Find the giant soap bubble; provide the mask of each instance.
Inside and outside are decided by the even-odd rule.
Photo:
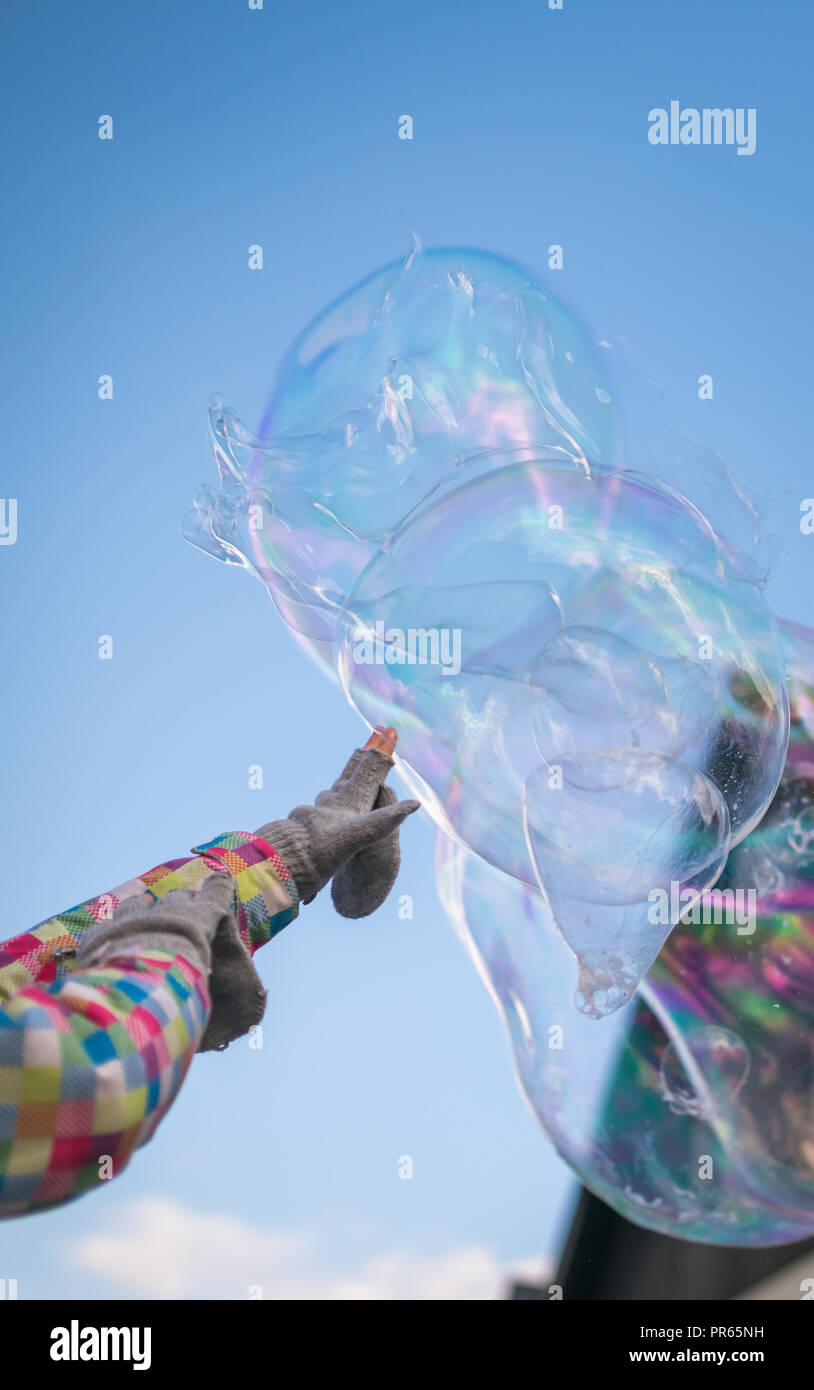
[[[291,632],[335,678],[368,724],[393,723],[400,729],[399,770],[446,836],[442,875],[449,907],[460,917],[464,907],[449,887],[450,873],[477,879],[500,918],[490,923],[510,959],[532,916],[546,922],[558,1003],[581,1030],[621,1028],[658,954],[671,949],[680,913],[714,889],[738,845],[750,845],[778,787],[788,743],[788,711],[782,651],[752,544],[754,512],[718,463],[696,450],[619,429],[611,357],[555,294],[521,266],[482,251],[413,248],[408,257],[368,277],[316,317],[286,353],[259,434],[215,400],[210,413],[210,436],[221,486],[202,490],[184,532],[194,544],[261,577]],[[728,1080],[711,1101],[717,1115],[751,1083],[739,1070],[737,1032],[722,1023],[668,1059],[662,1072],[676,1108],[684,1104],[680,1070],[690,1045]],[[581,1172],[583,1165],[556,1132],[555,1140]],[[534,997],[521,1005],[532,1021]]]

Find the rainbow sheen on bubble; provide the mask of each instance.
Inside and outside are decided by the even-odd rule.
[[[729,851],[763,815],[780,777],[787,736],[784,676],[776,630],[761,594],[691,504],[654,479],[607,470],[592,476],[559,460],[532,460],[493,468],[413,513],[365,567],[345,605],[336,640],[336,663],[344,690],[368,723],[399,726],[404,775],[443,828],[499,869],[540,887],[578,960],[580,1008],[600,1014],[627,1002],[666,938],[672,923],[651,920],[648,890],[675,881],[700,891],[714,884]],[[454,634],[450,660],[389,660],[387,635]]]
[[[210,411],[210,438],[220,486],[202,490],[184,533],[192,543],[259,576],[295,637],[339,684],[369,726],[392,722],[400,732],[398,770],[444,834],[438,873],[445,901],[487,973],[513,1035],[524,1085],[547,1131],[572,1165],[604,1195],[625,1191],[622,1132],[595,1148],[588,1127],[613,1130],[605,1105],[635,1116],[627,1141],[650,1144],[650,1081],[659,1095],[655,1123],[671,1155],[678,1118],[723,1132],[762,1074],[733,1020],[688,1007],[667,1027],[664,1002],[653,1003],[653,980],[687,937],[687,913],[701,909],[737,864],[765,855],[760,836],[774,813],[789,740],[786,674],[780,636],[764,597],[752,507],[716,459],[654,425],[641,398],[621,428],[613,354],[535,274],[503,257],[457,247],[423,251],[415,244],[407,258],[368,276],[316,317],[285,354],[259,434],[215,400]],[[630,1190],[650,1195],[623,1203],[635,1219],[699,1239],[761,1241],[779,1238],[734,1205],[715,1227],[713,1193],[677,1195],[677,1173],[641,1176],[631,1156]],[[630,1021],[644,1001],[667,1035],[640,1106],[611,1084]],[[557,1064],[541,1055],[545,1011],[568,1020],[575,1051]],[[695,954],[680,983],[689,1000],[705,978]],[[606,1059],[587,1076],[591,1037]],[[537,1058],[527,1077],[520,1045]]]
[[[724,1245],[774,1245],[801,1239],[814,1233],[814,633],[784,623],[792,718],[787,759],[779,787],[762,822],[731,853],[716,886],[685,911],[631,1003],[598,1021],[575,1010],[568,991],[574,960],[542,896],[439,835],[439,883],[445,905],[497,1002],[510,1035],[520,1084],[549,1139],[589,1187],[627,1218],[663,1234]]]
[[[188,540],[224,561],[248,566],[260,576],[288,624],[329,661],[336,615],[365,563],[414,509],[477,473],[542,449],[588,468],[612,459],[614,419],[600,352],[575,314],[523,267],[485,251],[447,248],[422,252],[415,244],[410,254],[367,277],[319,314],[299,335],[285,354],[258,435],[252,432],[216,397],[210,410],[210,443],[220,478],[220,489],[203,488],[184,530]]]

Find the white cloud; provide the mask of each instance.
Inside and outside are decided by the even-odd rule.
[[[488,1300],[503,1297],[511,1275],[492,1251],[480,1245],[461,1246],[436,1255],[389,1250],[366,1257],[352,1269],[338,1270],[325,1267],[316,1238],[308,1234],[254,1226],[230,1215],[197,1211],[172,1198],[158,1195],[140,1199],[112,1214],[108,1226],[81,1238],[69,1253],[70,1263],[133,1296],[158,1299],[207,1298],[249,1298],[251,1287],[261,1287],[263,1299],[330,1300]]]

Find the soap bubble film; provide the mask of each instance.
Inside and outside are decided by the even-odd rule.
[[[665,1172],[631,1161],[629,1215],[704,1240],[758,1241],[782,1238],[752,1212],[735,1177],[679,1201],[670,1164],[678,1120],[706,1126],[726,1154],[746,1143],[741,1109],[764,1075],[732,1019],[674,1008],[665,1049],[650,1058],[659,1105],[652,1110],[613,1089],[617,1051],[643,1009],[644,1033],[665,1025],[664,1000],[653,1003],[653,982],[682,949],[681,990],[693,1002],[718,954],[736,976],[746,937],[730,953],[682,917],[720,890],[734,863],[777,868],[765,844],[790,741],[785,652],[766,602],[755,510],[717,459],[656,425],[650,391],[619,409],[616,356],[538,276],[503,257],[460,247],[422,251],[416,242],[406,258],[370,275],[314,318],[286,352],[257,434],[216,397],[210,406],[210,438],[219,484],[202,489],[183,530],[193,545],[259,576],[295,638],[339,684],[369,726],[393,723],[400,732],[398,770],[442,831],[438,873],[445,903],[478,957],[511,975],[511,1008],[490,964],[484,965],[515,1041],[541,1054],[540,1019],[556,1005],[575,1040],[605,1050],[606,1072],[565,1056],[521,1078],[543,1125],[568,1161],[599,1191],[602,1165],[618,1206],[625,1146],[655,1147]],[[606,1148],[582,1127],[614,1128],[608,1105],[632,1117]],[[758,1188],[766,1188],[762,1158],[743,1152],[738,1173],[753,1163]],[[798,708],[804,705],[809,672],[797,679]],[[654,1204],[666,1224],[645,1217]]]
[[[439,835],[438,868],[442,899],[505,1019],[521,1087],[546,1134],[587,1185],[624,1216],[653,1230],[686,1239],[730,1245],[772,1245],[801,1239],[814,1233],[814,633],[784,623],[792,716],[788,753],[780,785],[761,824],[731,852],[715,887],[689,903],[632,1001],[598,1021],[574,1009],[568,988],[574,961],[542,896]]]

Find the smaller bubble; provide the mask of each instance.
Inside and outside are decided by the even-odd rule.
[[[651,965],[675,924],[662,905],[670,898],[672,886],[701,891],[717,880],[728,854],[730,825],[727,805],[719,789],[706,777],[672,758],[626,749],[596,749],[589,753],[561,759],[562,786],[552,790],[547,768],[536,771],[525,783],[523,805],[524,835],[536,878],[558,927],[580,966],[577,1008],[597,1018],[625,1004]]]
[[[682,1053],[689,1058],[686,1062],[673,1042],[665,1048],[660,1069],[660,1080],[663,1097],[672,1112],[710,1120],[723,1099],[733,1100],[742,1088],[750,1071],[750,1058],[745,1044],[737,1034],[721,1025],[690,1029],[683,1040]]]

